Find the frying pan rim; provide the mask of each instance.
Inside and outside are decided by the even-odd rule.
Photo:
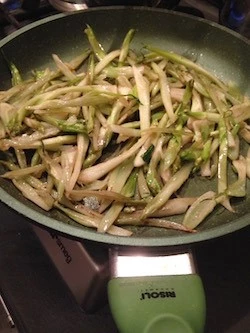
[[[234,36],[248,44],[250,44],[250,40],[245,37],[237,32],[225,26],[223,26],[216,22],[211,21],[205,18],[197,17],[187,13],[183,13],[167,9],[141,6],[102,6],[98,7],[93,7],[73,12],[67,12],[55,14],[38,20],[18,29],[18,30],[3,38],[0,42],[0,47],[4,46],[7,43],[22,34],[26,31],[30,30],[40,25],[46,24],[52,21],[58,20],[68,16],[79,15],[86,12],[105,11],[112,10],[112,11],[116,10],[118,11],[122,10],[143,11],[149,11],[165,13],[176,16],[185,17],[192,19],[196,21],[205,23],[211,26],[215,27],[228,33]]]
[[[249,225],[248,216],[250,221],[250,214],[247,214],[237,219],[237,223],[232,222],[218,226],[192,234],[181,234],[180,236],[156,237],[122,237],[109,235],[105,234],[105,235],[89,230],[89,228],[84,228],[70,225],[44,215],[29,207],[28,207],[6,192],[4,189],[0,188],[0,200],[18,213],[23,215],[31,220],[36,222],[42,226],[47,227],[67,235],[80,239],[84,239],[114,245],[154,247],[157,246],[174,246],[191,244],[219,237],[233,232]],[[250,41],[244,37],[226,27],[224,27],[214,22],[209,21],[203,18],[198,18],[191,15],[172,11],[167,9],[163,9],[139,6],[111,6],[105,7],[101,7],[91,8],[71,13],[61,13],[39,20],[28,25],[11,34],[0,41],[0,49],[6,44],[25,32],[34,28],[40,25],[47,24],[52,21],[59,20],[68,16],[77,15],[88,12],[115,10],[119,11],[123,10],[161,12],[170,15],[185,17],[196,21],[200,21],[224,31],[236,37],[249,45]],[[216,228],[216,235],[213,233]],[[51,228],[51,221],[53,226]]]
[[[22,215],[30,220],[31,223],[35,223],[41,225],[41,227],[46,227],[77,239],[87,240],[113,245],[140,247],[172,246],[184,245],[188,245],[224,236],[241,229],[250,225],[246,216],[248,216],[250,222],[250,213],[237,219],[237,223],[231,222],[216,227],[192,234],[185,234],[181,233],[180,236],[156,237],[127,237],[115,236],[107,234],[101,234],[86,227],[76,226],[69,224],[63,223],[60,221],[47,216],[27,206],[9,194],[0,187],[0,201],[8,206],[17,213]],[[216,228],[216,235],[214,235],[214,231]]]

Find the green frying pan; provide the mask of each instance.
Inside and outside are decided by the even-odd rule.
[[[250,68],[249,64],[250,54],[250,42],[224,27],[206,21],[170,11],[137,7],[107,7],[105,8],[95,8],[71,14],[61,14],[47,18],[22,29],[1,41],[0,45],[4,55],[18,67],[23,74],[52,63],[51,54],[56,52],[64,59],[70,59],[86,47],[87,43],[83,31],[87,24],[91,25],[99,39],[104,45],[107,50],[120,46],[121,40],[130,27],[137,30],[132,46],[139,49],[145,44],[149,44],[174,51],[196,60],[203,66],[214,73],[225,81],[232,80],[238,85],[243,93],[250,94]],[[0,178],[0,199],[14,209],[40,224],[64,233],[74,237],[112,244],[139,246],[162,246],[186,244],[213,238],[229,233],[248,225],[250,220],[250,195],[245,199],[233,203],[236,210],[235,214],[229,213],[221,209],[216,210],[199,228],[199,232],[195,234],[190,234],[169,230],[160,230],[156,228],[133,228],[134,236],[127,238],[99,234],[92,230],[82,227],[55,211],[46,213],[21,196],[17,190],[6,180]],[[0,53],[1,90],[10,86],[10,75],[4,58]],[[206,188],[206,183],[197,182],[188,187],[193,188],[189,194],[194,195],[198,194],[202,188]]]
[[[0,66],[0,88],[4,89],[10,86],[10,75],[5,58],[14,63],[22,74],[29,74],[32,70],[42,68],[52,63],[51,54],[56,53],[65,60],[72,58],[86,48],[87,44],[83,31],[87,24],[91,26],[106,49],[110,50],[119,47],[123,37],[130,28],[134,28],[137,32],[132,44],[133,48],[140,49],[145,44],[150,44],[154,46],[173,51],[195,60],[200,64],[223,80],[235,82],[244,94],[250,95],[250,67],[249,63],[250,55],[250,44],[248,40],[225,28],[205,20],[165,10],[152,9],[139,7],[103,7],[70,14],[61,14],[47,18],[22,29],[1,41]],[[177,277],[170,276],[168,280],[164,279],[159,280],[158,276],[148,281],[144,279],[116,280],[111,281],[109,288],[112,310],[121,332],[134,332],[139,333],[164,332],[167,324],[170,332],[187,333],[202,332],[204,324],[204,298],[202,294],[202,286],[197,275],[193,274],[192,261],[188,256],[186,262],[190,263],[187,275]],[[24,198],[9,181],[0,178],[0,199],[11,208],[43,227],[51,229],[77,239],[86,239],[111,245],[150,248],[183,245],[187,245],[221,236],[250,225],[250,188],[246,198],[233,201],[236,212],[233,214],[221,208],[216,209],[201,225],[196,234],[187,234],[172,230],[161,230],[157,228],[141,227],[133,228],[133,236],[128,238],[101,234],[77,224],[57,211],[45,212]],[[137,321],[137,326],[123,314],[130,315],[131,304],[141,309],[137,316],[153,313],[153,319],[142,329],[143,320]],[[201,180],[191,180],[183,190],[186,195],[197,195],[203,193],[208,184]],[[129,303],[139,287],[141,291],[141,299],[129,304],[124,300],[122,308],[121,301],[125,293]],[[191,301],[188,297],[179,298],[178,293],[187,295],[187,287],[192,297]],[[120,257],[116,253],[112,258],[116,260]],[[192,312],[186,312],[187,309],[197,309]],[[152,299],[157,303],[145,302]],[[172,287],[166,290],[166,285]],[[166,303],[166,298],[172,300]],[[0,173],[4,171],[1,166]],[[168,310],[166,304],[170,306]]]

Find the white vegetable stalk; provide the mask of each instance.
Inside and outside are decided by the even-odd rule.
[[[144,209],[141,218],[142,220],[146,218],[152,214],[155,211],[164,205],[170,198],[173,193],[179,189],[188,178],[191,171],[193,167],[193,163],[190,163],[185,165],[171,177],[171,179],[165,184],[160,193],[157,194],[147,205]]]
[[[66,190],[70,192],[74,187],[76,183],[79,176],[80,172],[82,168],[83,161],[86,155],[89,143],[89,140],[87,136],[86,135],[78,134],[77,139],[77,149],[73,171],[68,184],[66,188]]]
[[[86,169],[82,171],[81,172],[78,179],[78,182],[86,184],[91,183],[91,182],[101,178],[128,158],[134,155],[140,148],[143,145],[147,138],[148,137],[144,136],[135,144],[128,150],[124,152],[120,155],[112,158],[106,161],[93,166]]]
[[[246,159],[242,156],[240,156],[238,160],[234,160],[233,163],[233,165],[236,170],[238,174],[238,180],[228,186],[227,194],[230,196],[239,197],[244,197],[246,194],[246,189],[247,169],[247,164]]]
[[[111,130],[113,133],[117,133],[124,136],[127,136],[128,138],[133,137],[141,137],[141,131],[139,129],[135,129],[122,126],[113,124],[112,124],[108,126]]]
[[[249,147],[247,152],[246,161],[246,170],[247,176],[250,180],[250,147]]]
[[[116,58],[119,57],[120,53],[120,50],[114,50],[116,51],[112,51],[105,56],[95,67],[94,74],[97,75],[110,63]]]
[[[76,76],[69,68],[59,57],[58,55],[54,54],[52,54],[53,60],[54,60],[57,67],[63,74],[67,78],[70,80],[74,80],[76,77]]]
[[[91,217],[72,210],[73,209],[66,208],[62,205],[55,202],[54,206],[65,213],[67,215],[75,221],[80,224],[88,227],[97,228],[98,226],[99,220],[97,217],[93,216]],[[115,226],[111,226],[107,232],[108,233],[112,235],[123,236],[127,236],[125,237],[131,236],[132,233],[128,230]]]
[[[150,104],[150,97],[149,84],[147,80],[143,75],[138,67],[134,65],[133,70],[136,86],[137,91],[139,102],[140,100],[139,111],[140,122],[141,126],[140,127],[142,131],[148,129],[150,126],[150,119],[151,115]]]
[[[24,177],[31,174],[43,171],[46,169],[44,164],[39,164],[34,166],[22,168],[4,173],[1,177],[11,179],[16,179]]]
[[[158,74],[160,82],[160,88],[162,100],[170,121],[170,124],[174,123],[177,118],[177,117],[174,113],[171,97],[170,88],[168,83],[166,74],[156,63],[152,63],[152,67],[157,74]]]
[[[127,159],[113,170],[110,172],[110,176],[107,183],[107,191],[111,191],[116,193],[120,193],[122,190],[124,186],[134,167],[133,164],[133,157]],[[100,205],[99,211],[102,212],[109,206],[112,201],[111,199],[106,198],[106,200],[102,200],[101,207]]]
[[[193,229],[197,227],[214,209],[217,204],[215,197],[216,193],[212,191],[208,191],[199,197],[190,207],[185,215],[184,219],[182,224],[187,227],[191,229]]]
[[[72,175],[73,170],[76,158],[77,148],[74,146],[69,146],[64,149],[63,148],[61,155],[61,161],[62,173],[63,178],[62,181],[65,187],[65,191],[67,191],[69,182]]]
[[[33,202],[40,207],[45,210],[48,211],[52,208],[52,205],[48,205],[48,203],[40,196],[39,195],[37,191],[32,187],[24,180],[20,179],[19,180],[15,179],[12,180],[14,184],[22,193],[26,198]]]

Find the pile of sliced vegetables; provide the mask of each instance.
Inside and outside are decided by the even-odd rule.
[[[194,232],[196,228],[219,204],[233,212],[230,201],[231,197],[244,197],[246,193],[246,180],[250,175],[250,150],[241,150],[242,142],[250,143],[250,127],[247,122],[250,117],[250,100],[232,86],[224,83],[196,63],[180,55],[147,45],[137,53],[130,47],[135,30],[129,30],[119,49],[107,53],[97,39],[93,30],[89,26],[84,30],[89,43],[89,48],[70,62],[64,62],[58,55],[52,54],[56,69],[48,69],[34,72],[31,78],[23,80],[15,64],[10,64],[13,85],[9,90],[0,92],[0,148],[2,156],[1,164],[8,170],[1,176],[11,180],[24,196],[45,210],[58,209],[76,222],[103,232],[129,237],[132,233],[126,225],[150,226]],[[198,197],[181,197],[179,191],[190,177],[217,179],[217,190],[210,190]],[[184,216],[181,223],[171,221],[169,216],[180,215]],[[229,168],[235,175],[235,180],[229,181]]]

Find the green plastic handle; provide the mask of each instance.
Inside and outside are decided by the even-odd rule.
[[[205,302],[205,295],[202,282],[199,276],[195,274],[187,275],[142,277],[120,277],[110,280],[108,284],[108,295],[111,312],[120,333],[200,333],[204,332],[206,307]]]

